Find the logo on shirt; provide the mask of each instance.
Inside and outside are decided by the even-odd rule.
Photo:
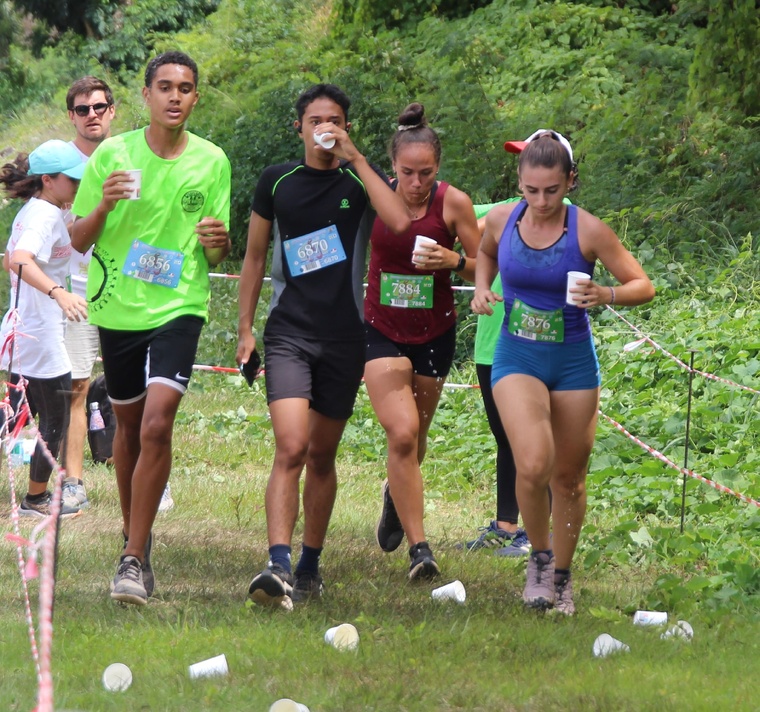
[[[202,207],[204,202],[204,196],[200,191],[194,190],[190,190],[183,195],[181,201],[182,208],[187,212],[192,213],[199,211]]]
[[[349,199],[345,198],[343,200],[342,198],[340,205],[340,209],[349,209],[350,207]]]

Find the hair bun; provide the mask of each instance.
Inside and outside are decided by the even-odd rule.
[[[427,126],[424,107],[421,103],[413,102],[407,106],[398,118],[398,126],[399,130],[407,130]]]

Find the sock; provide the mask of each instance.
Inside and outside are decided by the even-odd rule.
[[[425,541],[421,541],[409,548],[409,554],[410,558],[414,559],[420,548],[430,549],[429,544]]]
[[[43,491],[42,493],[35,495],[31,495],[28,491],[25,498],[30,502],[35,503],[40,502],[49,495],[47,491]]]
[[[64,484],[84,485],[83,484],[83,480],[78,478],[72,477],[66,477],[64,480]]]
[[[540,560],[547,563],[554,557],[553,550],[549,549],[550,550],[539,551],[535,550],[531,553],[531,557],[537,560]],[[545,555],[543,557],[540,555]]]
[[[288,573],[291,573],[291,547],[283,544],[281,545],[274,545],[269,548],[269,552],[270,560],[272,565],[279,565],[282,569]]]
[[[570,569],[555,569],[554,576],[554,581],[555,585],[563,584],[570,579],[571,574]]]
[[[323,548],[314,548],[303,544],[302,547],[301,557],[296,568],[296,572],[301,573],[305,573],[318,574],[319,566],[319,561]]]

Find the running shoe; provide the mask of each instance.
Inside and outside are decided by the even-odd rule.
[[[497,556],[510,557],[521,557],[530,554],[530,543],[527,534],[524,529],[520,528],[515,533],[509,545],[498,549],[494,552]]]
[[[75,478],[68,478],[64,480],[62,490],[62,501],[67,505],[71,507],[85,508],[89,506],[89,501],[83,483],[79,480]]]
[[[425,579],[432,579],[440,574],[440,569],[427,542],[423,541],[411,547],[409,553],[411,561],[409,572],[409,581],[415,581]]]
[[[555,604],[555,595],[554,575],[555,561],[554,556],[546,552],[534,552],[528,559],[526,578],[526,583],[523,594],[523,600],[526,606],[539,609],[549,609]]]
[[[293,603],[302,603],[321,598],[324,591],[323,578],[318,574],[304,571],[300,572],[296,571],[292,591],[290,595]]]
[[[142,569],[143,583],[148,597],[152,596],[155,586],[155,578],[151,563],[152,539],[152,530],[150,533],[144,549],[144,556],[142,564]],[[127,537],[122,532],[124,541],[123,550],[127,547],[128,541]]]
[[[376,539],[381,549],[386,552],[391,552],[396,550],[400,545],[403,540],[404,534],[403,527],[399,519],[392,499],[390,494],[388,480],[383,481],[382,490],[383,507],[376,529]]]
[[[111,598],[115,601],[137,605],[146,605],[148,596],[143,581],[141,561],[133,556],[123,556],[121,560],[112,583]]]
[[[160,501],[158,509],[158,512],[162,513],[171,510],[174,506],[174,501],[172,497],[169,483],[167,482]]]
[[[286,602],[291,603],[293,580],[293,574],[285,571],[280,565],[270,563],[264,570],[253,578],[249,588],[249,597],[255,602],[261,605],[288,607],[281,605]]]
[[[43,498],[38,501],[29,501],[28,495],[24,497],[18,509],[19,516],[29,516],[43,518],[51,515],[52,511],[52,495],[48,490]],[[62,501],[59,512],[59,516],[64,519],[78,516],[82,513],[80,507],[75,507]]]
[[[514,535],[507,531],[499,527],[496,520],[492,520],[488,526],[477,528],[481,533],[477,538],[464,544],[458,544],[457,548],[469,551],[474,551],[486,548],[499,548],[507,546],[512,540]]]
[[[573,599],[573,595],[572,578],[569,576],[561,582],[555,584],[555,599],[554,610],[564,615],[571,616],[575,614],[575,607]]]

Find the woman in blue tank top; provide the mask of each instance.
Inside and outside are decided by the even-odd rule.
[[[498,206],[489,212],[477,260],[475,293],[471,306],[477,314],[491,314],[493,303],[504,300],[505,316],[492,367],[493,394],[513,452],[517,471],[516,495],[532,547],[523,599],[528,607],[557,610],[571,616],[575,610],[570,569],[585,515],[586,503],[585,480],[596,428],[600,380],[587,309],[607,304],[635,306],[652,300],[655,289],[640,265],[605,223],[584,210],[562,203],[578,177],[569,142],[555,131],[538,130],[528,139],[519,159],[518,178],[524,201]],[[599,285],[591,279],[597,259],[620,284],[613,287]],[[588,274],[567,292],[568,272]],[[490,289],[498,270],[502,277],[503,298]],[[550,516],[549,486],[553,496]]]

